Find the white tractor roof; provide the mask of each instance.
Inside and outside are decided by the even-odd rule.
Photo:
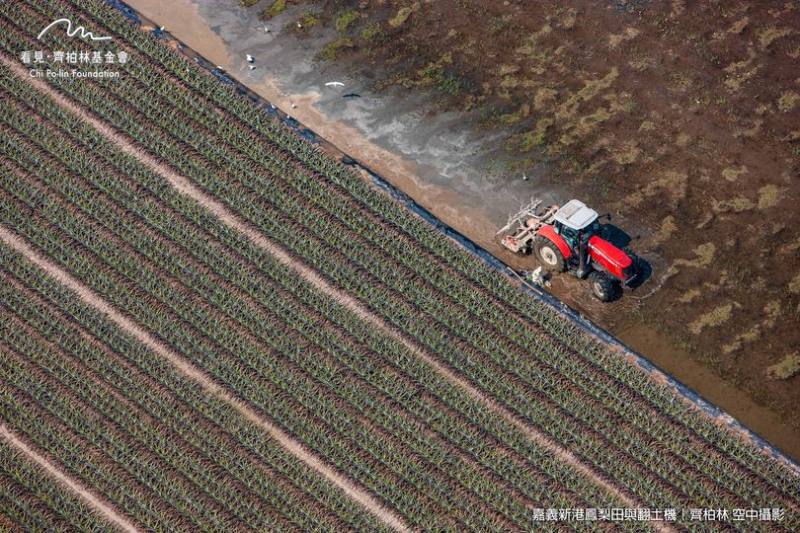
[[[579,230],[584,228],[596,220],[599,214],[596,211],[588,207],[582,202],[574,198],[560,208],[555,215],[555,220],[574,230]]]

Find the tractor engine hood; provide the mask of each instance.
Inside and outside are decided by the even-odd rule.
[[[590,238],[588,242],[589,246],[589,253],[594,263],[610,274],[626,283],[630,282],[636,276],[635,267],[631,258],[623,251],[609,242],[596,235]]]

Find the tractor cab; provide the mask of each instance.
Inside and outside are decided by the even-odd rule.
[[[556,211],[553,222],[555,232],[565,240],[571,250],[577,250],[579,243],[579,238],[588,239],[601,233],[601,227],[598,220],[598,213],[579,200],[573,199]]]

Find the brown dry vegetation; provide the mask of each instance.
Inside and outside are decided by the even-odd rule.
[[[797,376],[770,381],[767,369],[800,346],[800,212],[795,208],[800,197],[800,7],[796,2],[770,1],[649,2],[632,0],[559,2],[448,0],[417,2],[396,0],[319,1],[322,23],[333,25],[338,14],[357,8],[362,16],[337,38],[349,40],[333,54],[382,71],[376,86],[432,89],[446,107],[474,111],[482,117],[478,127],[508,131],[504,150],[514,156],[515,170],[545,161],[551,170],[547,178],[603,210],[616,213],[621,226],[642,238],[633,242],[636,252],[654,260],[666,282],[640,309],[636,319],[654,325],[671,337],[673,344],[716,369],[722,376],[744,388],[755,400],[788,415],[800,399]],[[787,417],[787,422],[800,429],[800,419]]]

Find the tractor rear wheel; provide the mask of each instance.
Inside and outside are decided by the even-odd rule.
[[[534,247],[538,257],[546,269],[555,272],[561,272],[565,270],[565,263],[564,258],[557,246],[553,242],[546,238],[541,236],[537,236]]]
[[[614,298],[616,291],[616,287],[614,281],[609,276],[602,272],[594,271],[589,274],[588,281],[590,282],[594,296],[602,302],[609,302]]]

